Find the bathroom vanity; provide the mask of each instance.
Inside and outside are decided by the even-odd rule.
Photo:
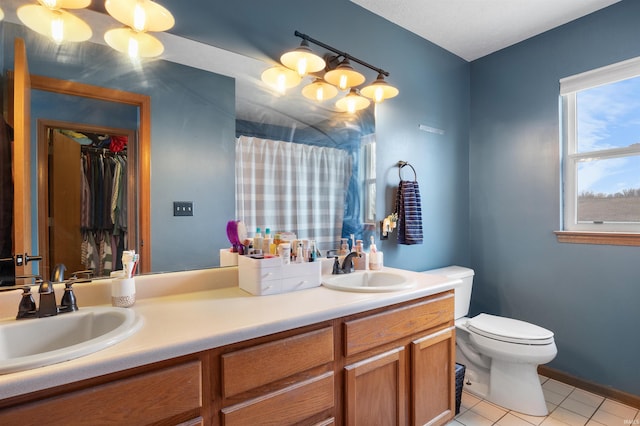
[[[453,288],[460,282],[439,276],[399,271],[417,282],[414,288],[397,292],[357,293],[332,290],[322,287],[269,296],[252,296],[238,287],[234,267],[209,271],[206,286],[200,278],[193,288],[194,273],[176,273],[139,278],[138,303],[132,308],[144,317],[144,325],[135,335],[109,348],[81,358],[49,366],[0,376],[0,424],[177,424],[192,425],[307,424],[314,425],[347,424],[446,424],[454,415],[455,330]],[[78,299],[82,310],[82,300],[98,302],[108,282],[78,286]]]

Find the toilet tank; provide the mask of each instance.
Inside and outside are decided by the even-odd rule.
[[[463,283],[454,289],[455,298],[454,303],[454,315],[456,320],[468,315],[471,296],[474,273],[473,270],[465,267],[457,266],[449,266],[447,267],[425,271],[424,273],[440,275],[446,276],[452,279],[460,279]]]

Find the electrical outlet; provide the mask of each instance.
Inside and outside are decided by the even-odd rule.
[[[193,202],[189,201],[173,201],[173,216],[193,216]]]

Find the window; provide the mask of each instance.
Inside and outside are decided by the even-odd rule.
[[[640,233],[640,58],[638,58],[560,80],[562,100],[563,126],[563,226],[564,231]]]

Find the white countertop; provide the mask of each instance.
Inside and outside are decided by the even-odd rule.
[[[254,296],[237,287],[237,282],[231,287],[219,287],[230,283],[229,270],[222,272],[225,283],[210,282],[210,290],[200,290],[204,285],[201,281],[194,287],[182,287],[192,292],[172,294],[155,297],[151,288],[162,288],[169,276],[177,281],[182,273],[156,275],[144,280],[145,290],[141,291],[139,285],[138,294],[144,292],[149,296],[138,300],[132,308],[144,318],[144,324],[138,332],[124,341],[90,355],[56,364],[15,373],[0,375],[0,399],[61,385],[210,349],[323,321],[423,297],[451,289],[461,283],[442,276],[418,273],[390,268],[384,270],[407,274],[417,285],[409,290],[379,293],[362,293],[339,291],[320,287],[283,294],[266,296]],[[78,302],[82,310],[82,298],[78,297]],[[214,271],[214,278],[209,277],[209,281],[216,281]]]

